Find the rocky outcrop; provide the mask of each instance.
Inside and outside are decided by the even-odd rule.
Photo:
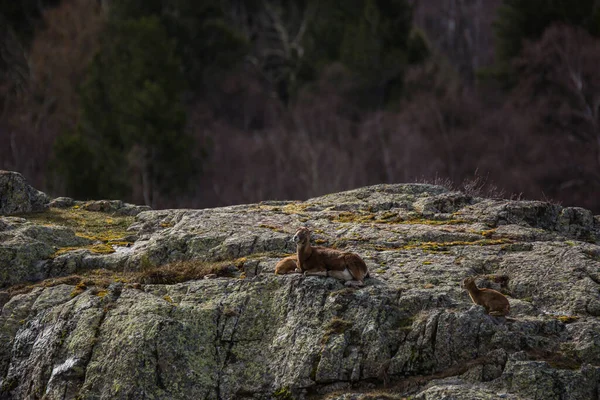
[[[0,218],[0,245],[12,254],[0,252],[4,291],[0,291],[0,398],[91,399],[136,398],[175,399],[290,399],[317,398],[344,399],[413,397],[417,399],[598,399],[600,372],[600,219],[584,209],[563,207],[541,202],[475,198],[427,184],[373,186],[297,202],[274,202],[201,210],[167,210],[121,213],[109,204],[89,211],[81,203],[57,202],[45,213]],[[311,226],[315,243],[356,252],[364,259],[372,272],[363,289],[351,289],[332,278],[273,274],[277,259],[295,250],[290,238],[298,226]],[[181,260],[194,264],[227,266],[227,277],[160,284],[137,281],[134,274],[176,268]],[[477,286],[494,288],[507,295],[511,304],[510,319],[491,317],[479,306],[473,305],[460,283],[465,276],[477,275]],[[110,281],[95,282],[89,276],[102,267]],[[26,280],[47,279],[27,287],[10,285]],[[20,256],[18,267],[9,260]],[[66,276],[77,273],[75,282]],[[16,279],[10,271],[21,271]]]
[[[16,172],[6,171],[0,170],[0,215],[9,215],[21,213],[33,212],[43,210],[46,206],[50,199],[46,194],[35,189],[28,184],[22,175]]]
[[[49,276],[45,270],[47,262],[59,247],[82,246],[92,242],[88,239],[76,236],[71,229],[61,226],[47,226],[39,225],[29,222],[25,218],[9,217],[0,217],[0,266],[0,282],[3,286],[23,282],[40,280]]]
[[[125,203],[119,200],[108,200],[86,201],[76,201],[71,198],[65,197],[59,197],[51,201],[48,206],[52,208],[64,209],[71,208],[80,208],[87,211],[94,211],[123,216],[134,216],[143,211],[147,211],[151,209],[149,206],[142,206]]]

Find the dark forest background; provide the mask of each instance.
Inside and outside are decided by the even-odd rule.
[[[525,198],[547,199],[600,211],[600,2],[593,0],[302,0],[293,2],[270,0],[0,0],[0,169],[20,171],[35,187],[55,195],[67,195],[78,199],[115,198],[156,207],[207,207],[272,199],[300,199],[371,184],[421,181],[486,184]]]

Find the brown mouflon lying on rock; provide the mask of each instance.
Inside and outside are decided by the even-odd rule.
[[[330,276],[345,281],[345,286],[363,286],[365,278],[369,277],[368,267],[362,259],[357,254],[349,252],[345,252],[329,248],[315,246],[311,246],[310,241],[310,231],[307,227],[299,228],[293,238],[297,246],[297,257],[298,269],[306,275]]]
[[[284,274],[288,274],[296,272],[300,272],[301,271],[296,271],[298,267],[297,264],[297,255],[293,255],[284,258],[279,261],[276,265],[275,269],[275,273],[280,275]]]
[[[486,288],[481,289],[476,286],[474,277],[468,277],[463,280],[463,287],[468,291],[469,295],[474,303],[482,306],[485,308],[489,315],[496,316],[507,316],[510,310],[510,305],[508,299],[501,293],[495,290]]]

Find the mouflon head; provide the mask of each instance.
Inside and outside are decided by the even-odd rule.
[[[473,277],[466,277],[462,282],[462,287],[466,287],[470,285],[474,284],[475,280],[475,278]]]
[[[297,244],[303,244],[309,242],[310,238],[310,231],[307,227],[302,227],[298,229],[293,237],[293,241]]]

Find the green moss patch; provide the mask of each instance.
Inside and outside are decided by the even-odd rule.
[[[283,400],[293,400],[294,398],[292,394],[292,393],[288,387],[282,387],[284,388],[277,389],[272,395],[274,399]]]
[[[73,229],[76,235],[82,237],[97,241],[108,242],[112,240],[118,240],[128,235],[127,228],[134,222],[134,217],[128,216],[118,216],[100,212],[88,211],[81,209],[58,209],[52,208],[48,210],[40,213],[26,214],[21,216],[29,221],[40,225],[53,226],[64,226]]]
[[[100,243],[96,244],[87,246],[75,247],[64,247],[57,250],[51,257],[54,258],[62,254],[64,254],[74,250],[86,249],[95,254],[108,254],[116,252],[111,244]]]
[[[95,242],[102,242],[91,245],[78,247],[64,247],[59,249],[53,256],[54,257],[78,249],[87,249],[96,254],[109,254],[115,251],[113,246],[130,246],[132,243],[123,239],[130,234],[126,229],[134,222],[134,217],[128,216],[118,216],[107,213],[91,211],[87,211],[81,208],[74,208],[68,209],[58,209],[52,208],[44,212],[21,215],[22,217],[35,224],[46,226],[62,226],[70,228],[74,231],[76,236],[88,239]]]

